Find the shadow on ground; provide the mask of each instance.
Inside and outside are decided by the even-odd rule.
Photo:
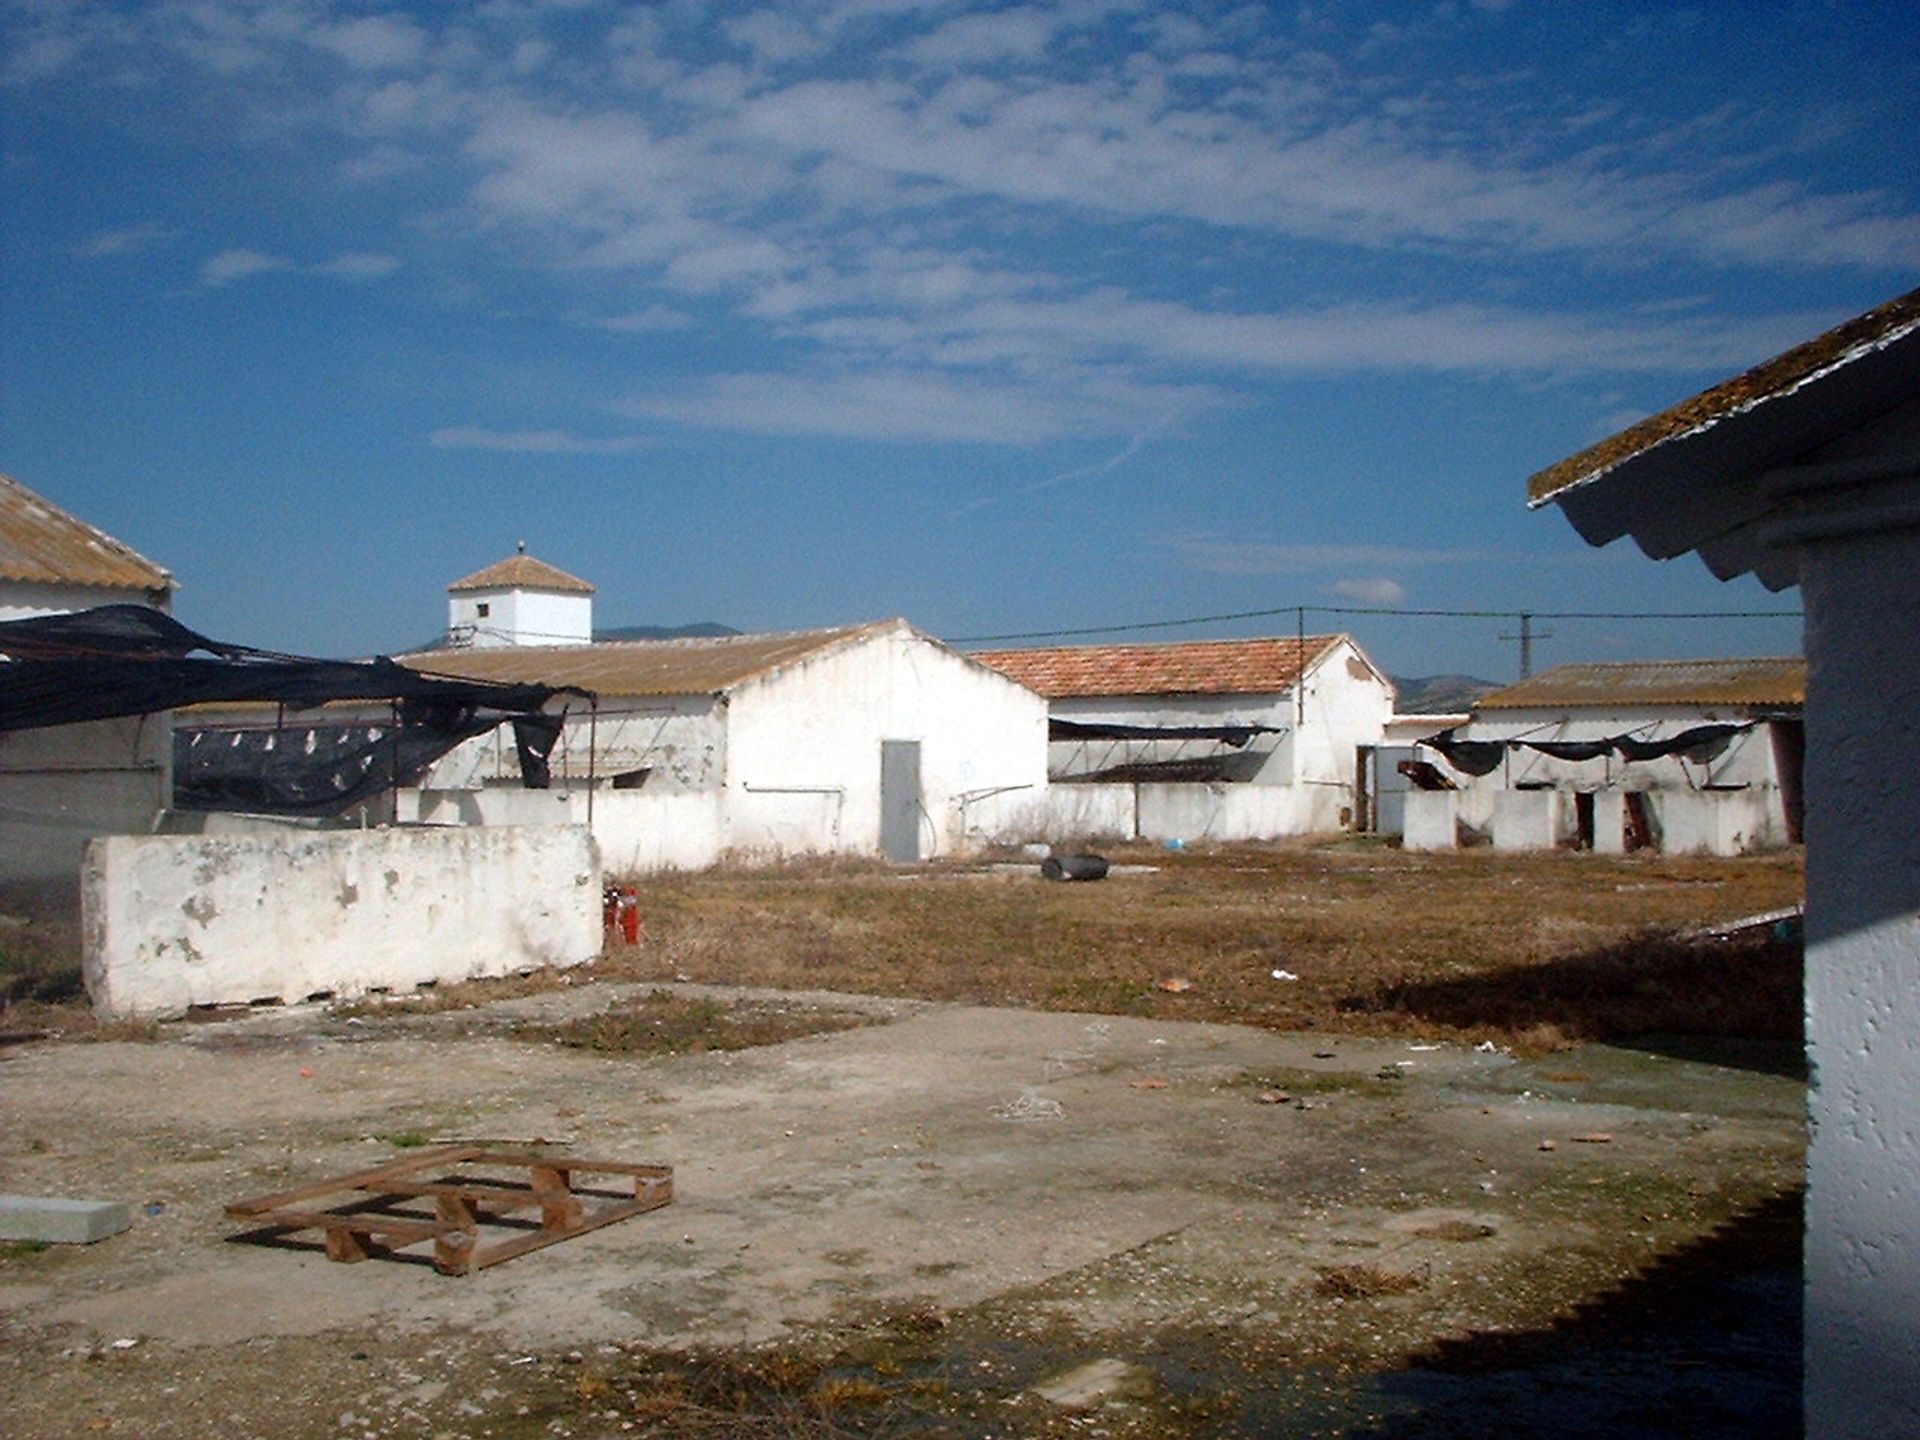
[[[1765,930],[1723,939],[1647,934],[1602,947],[1456,978],[1410,982],[1341,998],[1340,1009],[1358,1015],[1398,1012],[1452,1027],[1498,1026],[1537,1039],[1545,1049],[1578,1042],[1599,1042],[1803,1079],[1803,944],[1797,931],[1781,936]]]
[[[1387,1418],[1347,1432],[1349,1440],[1415,1440],[1492,1435],[1683,1437],[1688,1440],[1783,1440],[1801,1435],[1801,1192],[1795,1191],[1757,1207],[1542,1329],[1441,1340],[1402,1369],[1376,1377],[1376,1399]]]

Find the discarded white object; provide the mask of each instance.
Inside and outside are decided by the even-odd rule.
[[[1284,981],[1298,981],[1299,975],[1284,969],[1275,969],[1270,972],[1273,979]]]
[[[1481,1043],[1475,1047],[1476,1051],[1482,1053],[1497,1053],[1498,1048],[1491,1040],[1481,1042]]]
[[[1063,1111],[1059,1101],[1040,1095],[1035,1088],[1025,1087],[1018,1099],[994,1108],[991,1113],[998,1119],[1017,1122],[1025,1122],[1061,1118]]]
[[[1418,1044],[1410,1044],[1408,1048],[1413,1052],[1432,1052],[1440,1050],[1442,1047],[1436,1044],[1426,1043],[1420,1043]]]

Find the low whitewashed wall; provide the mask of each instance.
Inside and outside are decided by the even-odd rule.
[[[966,831],[978,843],[1014,845],[1035,842],[1058,844],[1084,841],[1125,841],[1137,838],[1137,789],[1131,784],[1063,784],[1034,786],[976,799],[966,810]]]
[[[104,1016],[177,1015],[193,1005],[341,996],[581,963],[597,956],[602,944],[600,865],[592,839],[583,827],[405,829],[250,836],[102,837],[89,845],[82,873],[83,971],[96,1012]]]
[[[83,852],[89,839],[104,834],[144,834],[152,831],[170,801],[170,729],[165,714],[0,733],[0,882],[50,887],[69,903],[77,888]]]
[[[1404,822],[1402,849],[1415,852],[1447,851],[1456,848],[1459,791],[1410,790],[1404,794]]]
[[[1338,828],[1336,816],[1326,817],[1329,823],[1319,823],[1316,787],[1192,784],[1143,784],[1138,787],[1138,838],[1153,840],[1204,840],[1227,841],[1271,839]]]
[[[698,870],[716,864],[725,849],[724,799],[720,792],[600,790],[593,797],[591,828],[607,875],[634,875],[670,870]],[[590,823],[585,791],[536,791],[505,787],[485,790],[426,790],[403,792],[403,814],[428,825],[481,826]]]
[[[1503,791],[1496,794],[1492,818],[1492,841],[1495,848],[1502,850],[1545,850],[1555,848],[1559,838],[1561,799],[1560,791],[1548,790]]]
[[[1661,851],[1678,854],[1695,853],[1732,856],[1784,845],[1784,827],[1775,790],[1755,789],[1688,792],[1670,791],[1654,793],[1652,800]]]
[[[1342,829],[1341,807],[1349,798],[1340,787],[1185,783],[1157,784],[1072,784],[1054,785],[985,798],[968,807],[968,833],[984,843],[1013,844],[1042,841],[1054,844],[1084,840],[1264,840]]]

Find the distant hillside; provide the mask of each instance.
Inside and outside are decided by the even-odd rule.
[[[634,640],[667,640],[671,639],[727,637],[742,634],[737,629],[715,622],[697,622],[675,627],[649,626],[630,626],[594,630],[595,641]]]
[[[1428,677],[1390,677],[1398,692],[1397,711],[1404,714],[1441,714],[1467,711],[1480,696],[1504,687],[1500,683],[1460,674],[1445,674]]]

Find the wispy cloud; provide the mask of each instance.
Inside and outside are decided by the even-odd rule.
[[[1239,576],[1308,574],[1320,571],[1371,568],[1400,568],[1487,563],[1494,557],[1487,551],[1441,548],[1430,549],[1344,544],[1285,544],[1200,537],[1180,537],[1169,542],[1177,561],[1185,567],[1220,575]],[[1344,584],[1369,583],[1346,580]]]
[[[455,426],[434,430],[429,436],[429,442],[435,449],[468,450],[553,455],[618,455],[631,453],[653,443],[649,436],[597,437],[582,436],[569,431],[548,429],[503,431],[471,426]]]
[[[1361,605],[1379,607],[1399,607],[1407,598],[1406,588],[1397,581],[1384,577],[1344,578],[1329,586],[1329,592],[1338,597],[1355,601]]]
[[[204,287],[215,288],[260,275],[287,271],[294,268],[293,263],[286,258],[248,249],[228,249],[209,257],[199,267],[199,280]]]
[[[95,232],[77,248],[77,253],[86,258],[106,258],[147,253],[181,238],[183,232],[175,228],[151,222]]]

